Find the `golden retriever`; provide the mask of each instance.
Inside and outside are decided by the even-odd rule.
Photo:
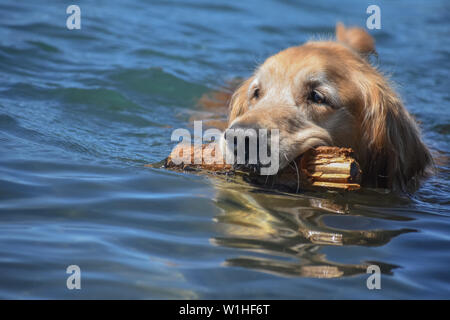
[[[232,95],[229,105],[228,128],[273,129],[279,129],[279,168],[283,168],[310,148],[325,145],[353,148],[363,171],[363,185],[366,186],[404,191],[412,191],[418,188],[420,182],[429,172],[433,162],[431,154],[423,141],[417,124],[387,80],[369,61],[369,56],[375,53],[375,41],[367,32],[360,28],[347,28],[339,22],[336,27],[336,41],[312,41],[300,46],[288,48],[268,58],[262,65],[258,67],[252,76],[241,84]]]

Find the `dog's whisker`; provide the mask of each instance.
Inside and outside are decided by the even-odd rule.
[[[294,163],[296,171],[297,177],[297,186],[296,193],[298,193],[300,186],[300,179],[298,167],[295,161],[291,161]]]
[[[298,167],[295,161],[292,161],[287,164],[291,167],[291,168],[296,170],[297,180],[297,186],[296,193],[298,193],[300,186],[300,177]],[[284,156],[287,161],[289,161],[289,160],[285,153],[283,153]],[[294,165],[293,167],[291,164],[292,162]]]

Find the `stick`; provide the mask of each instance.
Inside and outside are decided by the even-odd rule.
[[[295,161],[294,166],[288,166],[280,171],[272,178],[275,187],[284,187],[294,191],[298,190],[299,185],[303,189],[311,189],[315,190],[319,189],[351,191],[360,189],[361,175],[361,171],[358,163],[353,157],[353,150],[349,148],[329,147],[319,147],[309,150]],[[246,175],[251,182],[258,184],[265,185],[268,177],[252,173],[247,173],[234,170],[232,166],[224,163],[222,155],[218,153],[220,149],[211,144],[209,145],[202,145],[199,149],[189,145],[177,145],[165,161],[165,167],[176,170],[191,171],[204,171],[214,173],[231,173]],[[182,162],[176,160],[182,159],[185,156]],[[198,163],[194,163],[196,159]]]

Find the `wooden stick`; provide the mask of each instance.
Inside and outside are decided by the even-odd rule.
[[[349,148],[329,147],[319,147],[309,150],[295,161],[295,165],[288,166],[280,171],[273,178],[276,186],[282,186],[295,191],[302,189],[326,189],[351,191],[360,189],[361,175],[361,171],[358,163],[353,157],[353,150]],[[186,145],[177,145],[166,160],[164,166],[171,169],[189,171],[204,171],[216,173],[227,173],[246,174],[242,172],[235,171],[231,165],[225,164],[219,149],[216,145],[210,144],[197,147]],[[263,176],[253,173],[248,174],[250,181],[257,184],[267,184],[267,176]]]

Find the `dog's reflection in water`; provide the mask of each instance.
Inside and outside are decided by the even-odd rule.
[[[213,183],[219,188],[216,198],[217,204],[223,211],[215,219],[222,235],[211,239],[212,244],[260,253],[256,256],[240,256],[228,259],[223,263],[227,266],[237,266],[285,276],[321,278],[334,278],[361,274],[365,274],[369,265],[375,264],[379,266],[382,273],[392,274],[392,270],[398,266],[378,261],[364,261],[357,264],[346,264],[330,261],[320,250],[327,246],[383,246],[400,234],[416,231],[411,229],[385,230],[353,230],[339,229],[328,226],[324,223],[324,217],[331,215],[355,215],[344,196],[335,194],[325,194],[319,193],[312,196],[269,193],[259,190],[254,190],[237,185],[235,189],[230,189],[230,184],[226,185],[219,179]],[[401,216],[389,216],[373,213],[364,213],[366,217],[396,220],[410,220]]]

